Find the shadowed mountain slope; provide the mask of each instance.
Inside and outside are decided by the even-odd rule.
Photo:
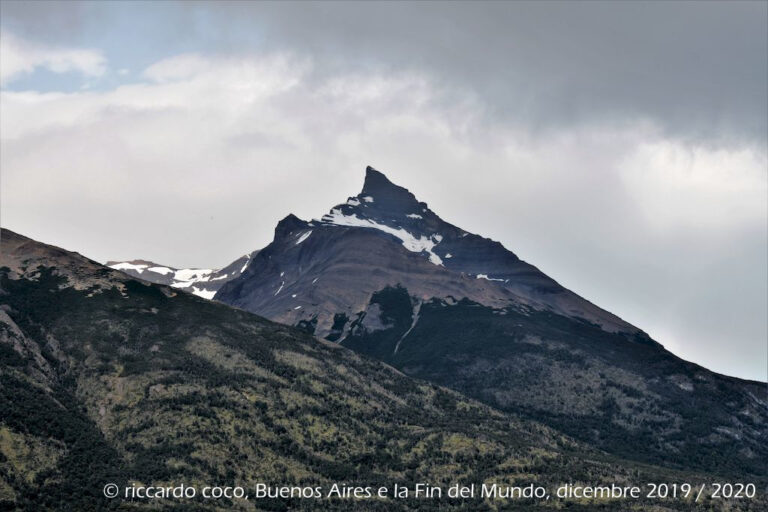
[[[309,486],[343,482],[355,485],[473,482],[537,483],[549,486],[575,480],[594,482],[703,481],[707,475],[672,472],[648,466],[627,463],[583,446],[538,423],[518,420],[452,392],[405,376],[385,364],[246,312],[165,286],[145,283],[83,257],[3,230],[0,258],[0,505],[13,510],[135,510],[144,508],[190,510],[314,510],[320,506],[316,500],[286,499],[235,501],[107,501],[101,494],[105,483],[141,482],[148,485],[242,485],[251,489],[257,483]],[[324,500],[323,510],[492,510],[500,503],[477,499],[460,501],[390,500]],[[594,507],[619,510],[625,505],[617,500]],[[570,503],[581,510],[594,508],[589,501]],[[518,509],[534,506],[530,501],[520,500]],[[683,501],[670,504],[671,509],[685,509]]]
[[[223,285],[215,299],[305,330],[380,359],[411,375],[447,386],[497,407],[545,422],[605,450],[642,461],[735,474],[768,474],[768,397],[765,384],[722,376],[677,358],[641,330],[571,292],[498,243],[446,223],[406,189],[390,182],[382,173],[368,167],[362,192],[337,206],[319,220],[305,221],[290,215],[278,223],[272,243],[259,252],[243,274]]]
[[[492,306],[526,305],[538,310],[549,310],[600,324],[606,330],[634,335],[638,329],[565,289],[533,266],[521,260],[499,243],[465,231],[442,220],[407,190],[392,183],[380,172],[368,166],[362,193],[337,206],[319,220],[303,221],[290,214],[276,226],[274,242],[254,257],[253,263],[241,276],[225,283],[215,298],[293,325],[301,321],[316,321],[315,333],[325,338],[333,328],[335,315],[340,312],[353,315],[364,309],[373,293],[388,285],[402,284],[416,297],[423,300],[448,297],[467,298]],[[351,324],[345,324],[345,334]]]

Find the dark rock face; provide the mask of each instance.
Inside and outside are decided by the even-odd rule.
[[[721,376],[677,358],[637,328],[571,292],[494,241],[467,232],[444,221],[406,189],[392,183],[381,173],[368,167],[362,193],[337,206],[319,220],[304,221],[290,214],[277,225],[273,242],[257,254],[244,273],[221,287],[215,299],[302,329],[383,360],[409,374],[449,386],[504,410],[518,412],[544,421],[612,453],[676,467],[721,471],[736,474],[768,474],[768,398],[764,384]]]
[[[419,304],[412,312],[408,306],[416,302],[403,288],[388,288],[374,295],[360,320],[373,312],[388,323],[384,329],[366,330],[361,322],[353,326],[341,344],[380,359],[411,375],[453,388],[499,408],[542,421],[584,441],[621,456],[677,468],[715,471],[735,475],[767,475],[765,436],[768,432],[768,395],[764,384],[719,375],[680,359],[639,332],[634,338],[606,331],[596,325],[546,311],[491,308],[465,299],[458,301],[433,300]]]
[[[483,304],[499,307],[514,305],[554,311],[600,324],[607,330],[634,334],[638,329],[567,290],[533,266],[522,261],[499,243],[465,231],[444,221],[406,189],[392,183],[381,173],[368,166],[362,193],[333,208],[321,220],[304,221],[290,214],[277,225],[273,242],[253,258],[253,264],[239,277],[228,281],[216,295],[216,299],[291,325],[316,318],[316,334],[324,338],[330,333],[336,313],[353,315],[365,308],[372,294],[386,287],[401,284],[422,301],[437,297],[469,298]]]

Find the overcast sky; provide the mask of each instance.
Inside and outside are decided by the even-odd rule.
[[[276,222],[289,213],[314,219],[361,189],[365,165],[372,165],[408,188],[448,222],[497,240],[569,288],[641,328],[678,355],[723,373],[761,380],[768,378],[768,99],[768,2],[468,3],[140,3],[2,2],[0,9],[0,206],[3,226],[99,260],[143,258],[174,266],[218,267],[270,242]]]

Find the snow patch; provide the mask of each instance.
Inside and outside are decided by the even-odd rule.
[[[283,287],[285,283],[286,282],[282,281],[280,286],[274,295],[278,295],[283,288]]]
[[[374,198],[370,196],[362,196],[362,200],[368,203],[372,203],[374,202]]]
[[[173,277],[175,282],[170,285],[173,287],[182,289],[186,288],[190,288],[196,283],[211,281],[211,275],[216,271],[211,269],[181,269],[176,271]]]
[[[491,281],[495,281],[504,282],[504,279],[494,278],[492,278],[485,274],[477,274],[476,279],[485,279]]]
[[[317,278],[313,279],[313,280],[311,284],[315,284],[318,280],[320,278]]]
[[[292,294],[291,297],[294,298],[298,295],[296,294]]]
[[[294,307],[294,310],[297,310],[301,308],[303,306],[298,306]]]
[[[249,264],[253,253],[249,253],[247,256],[247,259],[242,268],[240,272],[241,274],[244,273]]]
[[[432,252],[428,251],[429,253],[429,261],[434,264],[439,266],[443,266],[442,260],[439,256]]]
[[[214,271],[213,269],[180,269],[175,272],[174,279],[180,281],[188,281],[193,282],[208,281]]]
[[[215,290],[210,290],[200,289],[196,287],[193,286],[191,292],[192,290],[192,293],[203,298],[210,300],[213,298],[216,292]]]
[[[361,204],[359,200],[356,198],[349,198],[346,204],[352,206],[358,206]]]
[[[446,259],[448,259],[452,258],[452,254],[451,253],[447,253],[445,256]]]
[[[402,342],[410,333],[416,325],[419,319],[420,309],[423,302],[419,301],[416,306],[414,310],[412,323],[410,327],[402,336],[396,344],[394,351],[396,354]]]
[[[296,241],[295,245],[299,245],[300,244],[304,241],[311,235],[312,231],[313,230],[310,230],[305,233],[301,235],[297,242]]]
[[[145,264],[134,264],[123,262],[112,266],[111,268],[119,270],[134,270],[139,273],[141,273],[149,266]]]
[[[420,236],[418,239],[403,228],[395,228],[367,219],[358,218],[356,215],[346,216],[338,209],[333,209],[330,214],[323,216],[322,221],[330,225],[356,227],[376,229],[394,236],[399,239],[407,250],[418,253],[427,252],[429,255],[429,261],[436,265],[442,266],[442,260],[432,250],[436,244],[435,240],[439,243],[442,238],[440,234],[430,237]]]
[[[424,218],[420,215],[416,214],[408,214],[407,217],[409,218],[418,219],[422,219]]]

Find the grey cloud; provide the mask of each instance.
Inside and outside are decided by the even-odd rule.
[[[490,115],[497,120],[508,120],[543,129],[583,122],[621,122],[635,118],[650,118],[674,136],[732,142],[735,136],[762,143],[766,138],[768,26],[768,4],[762,2],[728,3],[615,2],[545,2],[441,3],[425,2],[412,4],[360,3],[229,4],[229,10],[209,10],[222,23],[240,18],[243,30],[252,23],[266,31],[266,42],[277,47],[292,46],[339,64],[359,66],[362,73],[369,64],[431,70],[440,80],[472,90],[487,102]]]
[[[765,2],[228,3],[1,3],[3,25],[21,36],[63,46],[121,45],[117,56],[104,49],[110,59],[141,53],[145,65],[184,52],[229,55],[281,51],[312,57],[316,79],[302,79],[302,87],[265,107],[245,111],[231,130],[190,102],[192,118],[110,109],[102,120],[3,143],[4,221],[40,240],[56,243],[103,260],[138,256],[173,265],[221,265],[270,241],[275,222],[289,212],[310,219],[358,190],[366,163],[382,169],[449,221],[498,240],[575,291],[647,330],[675,352],[719,371],[755,378],[766,378],[766,199],[749,194],[746,186],[729,193],[729,181],[742,179],[740,166],[765,173],[768,5]],[[707,152],[712,178],[675,183],[665,169],[646,178],[654,183],[649,193],[639,194],[636,182],[619,175],[622,161],[634,158],[634,148],[645,143],[638,121],[655,122],[664,133],[647,137],[651,143],[666,138],[694,142]],[[427,75],[430,90],[437,85],[437,101],[420,112],[409,101],[407,89],[350,112],[315,95],[327,77]],[[447,133],[466,112],[452,103],[472,96],[485,123],[474,124],[468,136],[459,130],[447,135],[427,124],[408,127],[401,115],[430,120]],[[719,161],[714,146],[736,151],[747,144],[760,158],[745,166],[735,155]],[[157,138],[166,132],[205,148],[204,155],[178,149],[183,146],[172,136],[167,148]],[[747,181],[764,192],[765,174]],[[750,205],[749,214],[739,213],[739,206]],[[654,160],[640,159],[640,165],[653,166]],[[647,211],[661,211],[649,222]]]
[[[18,0],[4,0],[0,5],[0,19],[3,23],[3,27],[15,31],[18,35],[37,40],[46,40],[62,38],[69,42],[90,23],[95,21],[89,14],[89,4],[82,2],[62,2],[54,0],[30,2]]]
[[[619,123],[648,118],[672,136],[728,144],[744,142],[762,145],[768,133],[768,63],[768,5],[764,2],[431,2],[409,3],[375,2],[224,2],[208,3],[168,3],[148,9],[145,4],[135,4],[133,10],[166,20],[150,35],[161,48],[194,40],[207,42],[202,51],[251,51],[255,49],[289,49],[316,57],[324,70],[353,67],[363,74],[372,67],[428,71],[450,87],[471,91],[485,102],[490,120],[518,123],[536,131],[582,123]],[[40,36],[63,38],[92,29],[127,10],[116,11],[95,4],[25,2],[4,4],[3,14],[10,24]]]

